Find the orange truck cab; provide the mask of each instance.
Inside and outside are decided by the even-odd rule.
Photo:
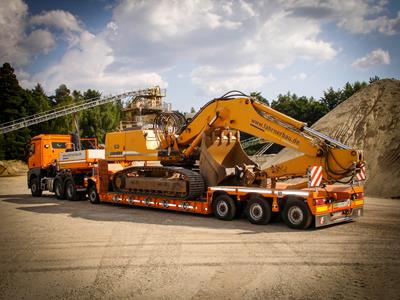
[[[97,139],[83,139],[79,140],[76,135],[46,134],[41,134],[30,139],[29,152],[27,182],[33,196],[41,196],[42,192],[46,190],[51,192],[55,192],[57,197],[62,198],[65,196],[66,184],[69,184],[71,191],[71,198],[86,197],[86,189],[81,188],[82,192],[77,188],[75,184],[82,185],[84,178],[90,170],[87,164],[80,164],[77,168],[71,158],[71,154],[83,156],[83,161],[87,161],[91,164],[95,159],[88,160],[89,154],[93,155],[91,151],[97,152],[103,150],[80,150],[78,145],[83,145],[84,148],[97,148]]]
[[[51,167],[55,160],[57,160],[61,152],[64,152],[68,149],[73,149],[73,145],[71,135],[64,135],[54,134],[50,135],[42,134],[32,138],[30,144],[28,164],[29,170],[37,168],[44,169]]]
[[[72,136],[70,135],[50,134],[52,135],[42,134],[31,138],[29,151],[28,166],[29,169],[27,178],[28,184],[28,188],[30,188],[33,196],[41,196],[43,190],[42,185],[42,178],[54,178],[57,173],[57,167],[56,162],[60,154],[61,153],[74,148],[72,141]]]

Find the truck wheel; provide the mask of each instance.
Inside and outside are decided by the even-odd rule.
[[[53,187],[56,198],[61,200],[64,199],[65,199],[65,192],[63,183],[61,179],[56,179],[54,183],[54,187]]]
[[[213,202],[213,210],[214,214],[218,219],[223,220],[232,220],[234,217],[236,213],[236,208],[234,200],[229,196],[225,194],[224,194],[217,196],[215,200]]]
[[[40,186],[40,182],[39,178],[36,177],[31,180],[31,192],[32,196],[36,197],[40,197],[42,195],[42,191]]]
[[[65,192],[67,200],[71,200],[73,201],[78,200],[78,197],[73,180],[67,180],[66,184],[65,185]]]
[[[97,186],[93,185],[89,188],[88,194],[89,200],[92,204],[97,204],[101,201],[99,201],[99,196],[97,192],[96,187]]]
[[[271,207],[268,201],[264,198],[258,195],[255,195],[250,197],[247,204],[246,209],[246,214],[247,218],[250,222],[254,224],[263,225],[269,223],[272,213]]]
[[[312,219],[312,215],[307,205],[304,201],[300,200],[289,200],[284,208],[283,215],[285,223],[290,227],[296,229],[307,229],[311,225]]]

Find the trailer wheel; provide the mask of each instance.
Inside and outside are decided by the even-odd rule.
[[[88,193],[89,201],[93,204],[98,204],[100,202],[98,193],[97,192],[96,186],[94,185],[92,185],[89,189]]]
[[[42,195],[42,191],[40,185],[40,181],[38,177],[33,177],[35,178],[31,179],[31,192],[32,196],[36,197],[40,197]]]
[[[286,204],[283,213],[285,223],[290,227],[296,229],[307,229],[311,225],[312,219],[312,215],[307,205],[304,201],[300,200],[289,200]]]
[[[76,190],[75,187],[73,180],[67,180],[66,184],[65,185],[65,192],[67,200],[71,200],[73,201],[78,200],[78,195]]]
[[[272,213],[271,206],[268,201],[264,198],[258,195],[254,195],[249,198],[246,208],[246,214],[247,218],[250,222],[254,224],[263,225],[268,224],[271,218]]]
[[[65,192],[63,183],[61,179],[56,179],[54,182],[54,187],[53,187],[56,198],[61,200],[64,199],[65,199]]]
[[[236,212],[236,208],[234,200],[229,196],[225,194],[220,194],[222,195],[217,196],[215,200],[213,202],[213,210],[214,214],[218,219],[223,220],[232,220],[235,216]]]

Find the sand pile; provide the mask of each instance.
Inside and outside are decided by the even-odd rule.
[[[389,197],[400,197],[400,81],[385,79],[376,82],[363,89],[339,105],[311,127],[343,143],[355,148],[364,150],[364,156],[367,163],[367,179],[365,186],[367,194],[372,196]],[[281,162],[298,155],[294,150],[284,149],[271,161],[262,166],[266,167]]]
[[[27,164],[22,161],[16,160],[3,160],[5,161],[0,161],[0,176],[10,176],[25,175],[28,170]]]

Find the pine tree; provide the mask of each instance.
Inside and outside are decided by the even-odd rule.
[[[107,104],[83,111],[80,121],[80,126],[82,133],[82,137],[97,137],[100,143],[103,143],[105,138],[105,134],[114,130],[118,127],[120,120],[120,115],[121,107],[120,103],[109,103]],[[101,95],[99,91],[88,89],[83,95],[83,99],[87,100],[100,97]]]
[[[17,120],[27,115],[26,104],[29,100],[29,95],[20,86],[13,69],[9,63],[4,63],[0,70],[0,100],[2,104],[2,108],[0,114],[0,123],[3,123]],[[0,148],[3,148],[0,152],[0,159],[24,159],[26,155],[25,154],[26,144],[30,137],[28,127],[14,132],[4,134],[0,139]]]
[[[26,91],[30,94],[30,99],[28,111],[30,115],[42,112],[50,111],[51,107],[51,103],[49,98],[44,91],[41,85],[37,84],[34,89]],[[40,134],[47,133],[51,132],[51,121],[47,121],[42,123],[36,124],[30,127],[31,135],[34,136]]]
[[[51,97],[53,101],[53,108],[58,108],[66,106],[73,105],[75,101],[72,96],[70,91],[65,84],[61,84],[55,91],[55,96]],[[52,133],[65,134],[69,134],[76,131],[73,124],[73,115],[68,115],[66,116],[60,117],[51,121],[51,129]]]

